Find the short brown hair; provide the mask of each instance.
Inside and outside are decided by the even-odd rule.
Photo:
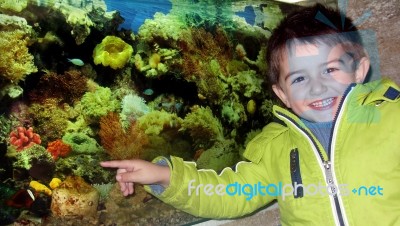
[[[287,44],[296,39],[302,42],[314,44],[320,42],[330,45],[343,44],[353,57],[356,62],[366,55],[363,47],[361,39],[357,31],[357,28],[353,25],[352,20],[341,15],[339,11],[328,8],[320,4],[317,4],[311,7],[307,7],[291,13],[285,17],[273,32],[273,33],[268,42],[266,58],[268,65],[268,79],[270,86],[278,83],[280,71],[280,65],[283,59],[285,51],[287,50]]]

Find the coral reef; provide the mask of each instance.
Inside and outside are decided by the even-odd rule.
[[[11,132],[9,136],[9,140],[10,144],[15,146],[18,152],[26,148],[28,148],[35,144],[40,144],[41,142],[40,136],[36,133],[33,132],[33,128],[31,126],[27,129],[23,127],[17,127],[17,129],[16,130]]]
[[[72,151],[72,147],[71,149],[70,145],[64,143],[61,139],[58,139],[54,141],[48,143],[47,150],[52,156],[54,160],[56,160],[60,157],[67,157],[70,153]]]
[[[125,66],[125,65],[129,60],[132,55],[133,51],[132,46],[123,41],[121,38],[114,36],[106,36],[101,43],[96,46],[93,52],[93,60],[96,65],[101,64],[104,66],[108,66],[114,69],[119,69]]]
[[[148,136],[137,125],[136,121],[132,121],[126,132],[121,125],[119,115],[115,113],[109,113],[108,115],[101,118],[100,123],[100,128],[99,135],[101,140],[101,144],[112,159],[125,159],[140,158],[144,148],[149,142]]]

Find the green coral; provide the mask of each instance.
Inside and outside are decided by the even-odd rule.
[[[247,120],[247,115],[246,115],[244,106],[240,103],[235,101],[231,102],[228,102],[223,104],[221,113],[224,120],[231,124],[236,126],[237,127]]]
[[[262,86],[263,80],[259,78],[255,70],[248,70],[246,71],[242,71],[237,73],[235,76],[228,78],[228,81],[232,87],[233,90],[239,93],[243,93],[244,96],[250,98],[262,92]]]
[[[157,135],[161,133],[164,129],[171,128],[175,128],[177,131],[180,127],[183,119],[179,118],[176,114],[169,113],[164,111],[157,111],[157,110],[148,113],[139,118],[138,119],[139,127],[142,131],[143,129],[147,135]]]
[[[79,176],[85,179],[89,183],[107,183],[113,180],[115,176],[115,172],[113,171],[107,170],[100,166],[100,162],[103,161],[108,160],[107,155],[104,153],[96,155],[71,155],[65,158],[61,158],[57,160],[56,169],[55,175],[61,179],[65,179],[64,177],[68,175],[74,175]]]
[[[120,103],[113,95],[111,89],[107,87],[101,87],[99,86],[95,92],[86,92],[83,96],[81,100],[82,109],[82,113],[88,121],[94,120],[97,121],[101,117],[107,115],[107,113],[116,111],[120,107]]]
[[[192,113],[187,114],[183,121],[181,131],[188,131],[194,141],[196,146],[203,148],[211,147],[215,141],[223,140],[224,138],[223,132],[223,128],[221,123],[213,114],[212,110],[208,107],[204,108],[205,107],[199,107],[191,112]]]
[[[0,115],[0,143],[2,143],[9,139],[9,134],[11,131],[12,122],[8,118],[3,115]]]
[[[33,161],[39,162],[40,161],[48,162],[52,162],[54,161],[51,155],[43,146],[34,144],[36,145],[34,145],[21,151],[16,153],[15,158],[16,156],[16,161],[13,162],[13,166],[17,168],[21,168],[29,170],[32,167]]]
[[[29,108],[28,112],[30,117],[34,123],[35,132],[41,136],[42,144],[46,145],[47,143],[55,140],[61,138],[64,132],[67,127],[67,122],[69,117],[71,116],[68,108],[63,108],[58,106],[58,103],[56,99],[47,99],[43,104],[33,103]]]
[[[212,169],[216,171],[221,171],[223,168],[232,166],[239,161],[240,161],[240,157],[237,151],[238,149],[236,143],[232,140],[223,140],[225,141],[216,142],[214,146],[207,150],[202,153],[196,162],[199,169]]]
[[[99,193],[99,202],[104,202],[109,196],[109,194],[111,190],[114,185],[113,183],[103,183],[101,184],[92,184],[92,185]]]
[[[66,133],[62,138],[63,142],[70,145],[74,154],[95,154],[103,151],[103,148],[98,144],[96,140],[83,133],[71,132],[73,133]]]

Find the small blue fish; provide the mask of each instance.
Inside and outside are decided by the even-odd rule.
[[[145,90],[144,89],[143,94],[150,96],[155,92],[151,89],[149,88]]]
[[[75,58],[71,59],[67,58],[68,61],[77,66],[83,66],[84,64],[84,63],[81,59]]]

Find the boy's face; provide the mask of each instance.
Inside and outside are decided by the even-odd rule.
[[[358,64],[354,62],[353,58],[346,52],[342,45],[337,45],[333,47],[321,43],[315,44],[311,44],[297,43],[283,55],[283,60],[281,64],[278,85],[273,86],[274,91],[287,107],[292,109],[295,114],[307,120],[315,122],[323,122],[332,121],[337,110],[341,99],[345,91],[350,84],[355,82],[359,83],[363,81],[368,71],[369,65],[369,61],[364,57]]]

